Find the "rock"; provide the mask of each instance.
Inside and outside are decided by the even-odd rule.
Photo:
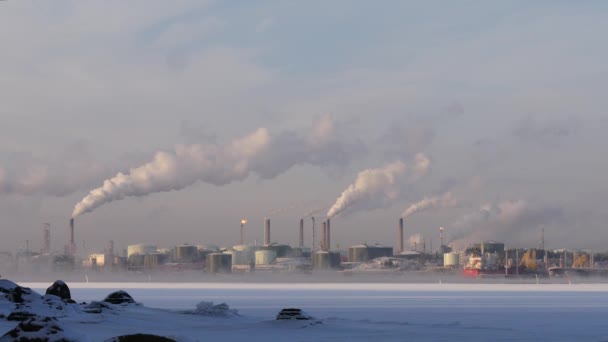
[[[73,334],[66,334],[65,331],[54,319],[46,317],[34,317],[21,323],[1,337],[0,338],[0,342],[8,341],[27,342],[25,341],[46,342],[75,342],[81,340]]]
[[[132,335],[125,335],[112,338],[105,341],[106,342],[175,342],[175,340],[160,336],[147,334],[134,334]]]
[[[47,287],[46,294],[49,295],[54,295],[62,299],[67,300],[71,300],[71,295],[70,290],[67,284],[61,280],[56,280],[48,289]]]
[[[301,309],[297,308],[285,308],[280,311],[276,318],[276,320],[311,320],[314,318],[304,313]]]
[[[109,303],[114,304],[132,304],[136,303],[135,300],[126,292],[121,290],[112,293],[107,296],[103,301]]]
[[[196,305],[196,309],[191,312],[185,312],[187,313],[204,316],[221,317],[229,317],[238,316],[237,310],[231,309],[229,307],[226,303],[223,303],[215,305],[211,302],[202,301]]]

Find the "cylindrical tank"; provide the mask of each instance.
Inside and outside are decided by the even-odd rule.
[[[277,255],[275,251],[271,250],[260,250],[255,252],[255,264],[258,265],[267,265],[272,264],[275,260]]]
[[[129,257],[136,254],[143,255],[157,252],[157,247],[153,245],[143,244],[137,244],[135,245],[129,245],[127,248],[127,257]]]
[[[158,253],[150,253],[152,254],[148,254],[144,255],[144,268],[149,269],[155,268],[159,266],[160,264],[162,254]]]
[[[232,249],[231,250],[225,251],[224,254],[228,254],[232,255],[232,264],[235,265],[245,265],[249,263],[247,261],[246,263],[246,258],[244,258],[244,252]]]
[[[444,267],[455,267],[459,265],[460,261],[460,255],[457,253],[444,253],[443,258],[444,256]]]
[[[174,261],[179,262],[193,262],[197,260],[199,255],[197,246],[189,245],[182,245],[174,247]]]
[[[213,273],[232,273],[232,255],[228,254],[220,253],[212,253],[207,255],[207,268],[208,272]]]
[[[233,249],[237,251],[242,252],[241,259],[242,257],[242,264],[246,264],[246,265],[254,263],[255,259],[255,251],[259,249],[255,246],[245,245],[238,245],[233,247]]]
[[[330,270],[331,268],[332,261],[331,260],[331,253],[330,253],[326,251],[319,251],[315,253],[314,252],[313,261],[313,269],[316,270]]]

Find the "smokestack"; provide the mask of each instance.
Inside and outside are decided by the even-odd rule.
[[[266,218],[264,222],[264,245],[270,245],[270,219],[268,218]]]
[[[399,220],[399,225],[398,232],[399,238],[398,242],[399,246],[398,251],[400,253],[404,252],[404,220],[405,219],[401,218]]]
[[[322,236],[321,249],[325,251],[326,249],[327,251],[327,225],[326,221],[323,221],[322,224]]]
[[[312,237],[311,252],[314,252],[315,250],[316,243],[315,226],[315,218],[313,217],[311,217],[312,223]]]
[[[330,224],[330,220],[328,217],[326,224],[326,246],[328,251],[332,250],[331,249],[331,235]]]
[[[70,255],[74,255],[75,253],[76,248],[75,239],[74,222],[74,218],[71,218],[69,222],[69,251]]]
[[[107,253],[111,256],[114,256],[114,241],[112,240],[111,239],[108,243],[108,249]]]
[[[50,253],[50,223],[44,223],[44,227],[43,232],[44,233],[43,240],[43,247],[41,252],[44,254],[49,253]]]
[[[300,225],[299,240],[299,244],[300,248],[303,248],[304,246],[304,220],[303,217],[300,221]]]

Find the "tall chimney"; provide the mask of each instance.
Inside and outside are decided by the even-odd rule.
[[[111,256],[113,257],[114,255],[114,241],[112,240],[111,239],[108,243],[108,249],[107,253]]]
[[[327,251],[327,225],[326,221],[323,221],[322,224],[322,236],[321,249],[325,251],[326,249]]]
[[[74,218],[71,218],[69,222],[69,252],[72,256],[73,255],[75,254],[76,246],[75,241],[74,222]]]
[[[398,236],[399,234],[398,240],[399,238],[398,242],[399,246],[398,251],[400,253],[404,252],[404,219],[402,218],[399,219]]]
[[[43,241],[43,247],[41,252],[44,254],[49,253],[50,253],[50,223],[44,223],[44,227],[43,232],[44,232]]]
[[[264,222],[264,245],[270,245],[270,219],[268,218],[266,218]]]
[[[299,241],[299,245],[301,249],[302,248],[304,247],[304,221],[303,217],[300,221]]]
[[[330,220],[328,217],[326,224],[326,246],[328,251],[331,250],[331,235],[330,224]]]
[[[312,223],[312,237],[311,252],[313,252],[315,251],[316,243],[316,239],[315,228],[316,230],[315,223],[315,218],[313,217],[311,217]]]

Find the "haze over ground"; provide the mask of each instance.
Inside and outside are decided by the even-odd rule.
[[[218,164],[176,163],[169,177],[130,190],[138,196],[108,202],[77,219],[77,240],[86,240],[88,248],[101,250],[111,238],[121,244],[145,242],[168,246],[185,242],[238,243],[241,218],[247,218],[246,238],[261,240],[263,217],[272,216],[272,240],[296,243],[299,218],[319,207],[323,215],[352,184],[367,184],[368,191],[332,222],[332,241],[345,245],[372,242],[395,245],[397,218],[413,203],[449,192],[454,200],[407,218],[405,235],[422,234],[438,242],[438,227],[443,225],[449,238],[493,239],[521,247],[537,247],[541,227],[545,227],[547,247],[607,249],[606,212],[608,162],[606,158],[608,47],[603,43],[608,27],[608,3],[523,2],[495,3],[468,1],[458,3],[386,1],[381,4],[361,1],[303,2],[265,1],[230,3],[207,1],[118,1],[100,2],[68,1],[38,2],[21,0],[0,2],[0,232],[0,250],[13,251],[29,238],[31,249],[40,249],[43,222],[51,222],[53,250],[61,250],[67,238],[67,223],[75,205],[107,179],[144,165],[159,156],[212,156]],[[254,133],[260,150],[241,149],[232,142]],[[418,178],[411,171],[419,152],[430,161],[427,169]]]

